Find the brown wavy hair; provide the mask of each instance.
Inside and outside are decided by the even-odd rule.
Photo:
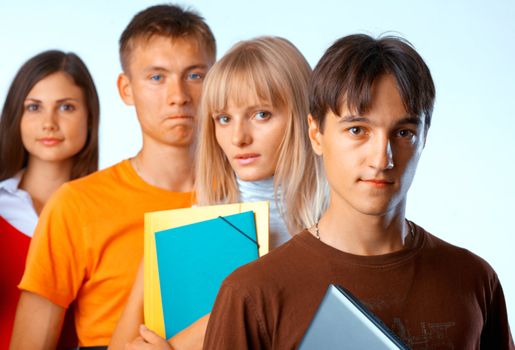
[[[75,84],[83,90],[88,113],[87,128],[87,138],[84,147],[74,156],[70,179],[75,179],[90,174],[98,169],[98,138],[99,116],[100,112],[98,95],[92,78],[84,62],[75,53],[66,53],[56,50],[51,50],[40,53],[28,60],[19,70],[9,88],[3,108],[0,121],[0,181],[13,176],[19,171],[27,166],[28,160],[28,151],[23,147],[20,125],[24,110],[24,102],[28,94],[37,83],[49,75],[62,71],[72,78]]]

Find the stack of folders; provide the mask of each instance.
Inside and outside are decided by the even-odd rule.
[[[362,303],[343,287],[331,284],[328,289],[300,345],[299,350],[347,349],[352,350],[372,349],[377,350],[389,349],[396,350],[410,350],[384,323],[365,307]]]
[[[145,324],[161,336],[168,339],[211,311],[216,296],[222,282],[230,273],[240,266],[258,258],[268,252],[269,202],[254,202],[191,208],[145,213],[144,284],[144,308]]]

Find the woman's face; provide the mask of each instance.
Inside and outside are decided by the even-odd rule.
[[[46,77],[36,83],[25,99],[24,104],[24,110],[21,120],[21,133],[23,145],[29,154],[29,162],[36,160],[48,162],[56,162],[71,161],[71,157],[78,153],[84,147],[87,137],[87,123],[88,113],[83,92],[73,81],[69,75],[63,72],[57,72]]]
[[[259,102],[240,106],[229,100],[225,110],[217,112],[213,116],[217,141],[238,177],[245,181],[252,181],[261,180],[273,176],[276,170],[281,142],[284,137],[288,123],[288,115],[286,111],[274,108],[271,104]]]

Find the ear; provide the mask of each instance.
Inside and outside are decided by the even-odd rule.
[[[132,91],[130,78],[124,73],[120,73],[117,80],[117,85],[120,96],[124,103],[128,105],[134,105],[134,101]]]
[[[323,154],[323,149],[321,140],[322,134],[320,131],[319,126],[317,122],[310,113],[308,116],[308,124],[309,126],[308,133],[311,143],[313,149],[316,154],[320,156]]]

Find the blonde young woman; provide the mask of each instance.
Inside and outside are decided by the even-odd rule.
[[[274,37],[262,37],[238,43],[212,67],[204,82],[197,153],[196,178],[196,191],[199,206],[246,201],[270,200],[270,245],[272,249],[287,241],[291,237],[290,232],[297,232],[315,223],[324,207],[324,185],[319,179],[319,165],[311,150],[307,133],[308,98],[307,91],[311,70],[306,60],[294,45],[285,39]],[[139,329],[139,337],[127,345],[128,349],[201,349],[208,317],[206,316],[167,342],[143,326]],[[129,302],[112,339],[111,348],[122,348],[126,340],[138,336],[138,323],[142,323],[143,293],[142,272],[137,277]]]

